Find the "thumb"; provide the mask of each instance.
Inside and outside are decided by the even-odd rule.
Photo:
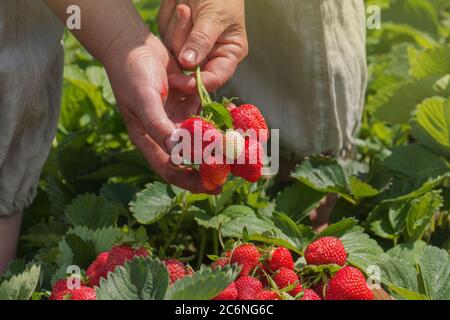
[[[184,68],[191,69],[196,67],[203,62],[211,51],[218,39],[225,30],[223,25],[218,25],[217,22],[212,21],[208,18],[203,19],[200,17],[195,23],[186,43],[182,49],[179,58],[180,65]]]

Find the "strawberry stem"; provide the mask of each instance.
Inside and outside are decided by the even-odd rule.
[[[203,108],[204,107],[213,103],[213,102],[209,94],[202,81],[201,77],[201,73],[200,68],[197,68],[196,75],[197,87],[199,96],[201,100],[201,104]]]

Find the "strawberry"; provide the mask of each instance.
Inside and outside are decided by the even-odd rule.
[[[96,300],[96,294],[94,289],[90,287],[82,286],[78,288],[70,291],[70,292],[68,300]]]
[[[283,247],[278,247],[280,248],[272,249],[270,252],[267,259],[267,267],[274,272],[282,268],[283,267],[293,270],[294,268],[294,263],[293,258],[291,253],[287,248]]]
[[[102,278],[107,278],[107,272],[108,274],[107,266],[107,262],[109,254],[108,252],[104,252],[99,254],[95,260],[88,268],[86,272],[90,286],[99,286],[100,280]]]
[[[261,178],[263,165],[263,149],[262,144],[255,140],[247,138],[245,142],[245,151],[240,158],[231,167],[231,173],[236,176],[240,177],[252,183],[257,182]]]
[[[64,295],[68,292],[67,281],[67,279],[62,279],[57,281],[53,284],[51,294],[49,298],[51,300],[62,300]]]
[[[211,268],[214,269],[218,267],[224,268],[222,267],[224,267],[230,263],[230,259],[227,257],[222,257],[215,261],[211,264]]]
[[[237,300],[255,300],[259,293],[263,290],[263,286],[261,282],[257,279],[253,277],[249,276],[243,276],[235,281],[235,285],[238,292],[238,295]]]
[[[214,298],[212,299],[215,300],[236,300],[238,296],[238,292],[236,286],[237,285],[233,282],[223,291],[217,296]]]
[[[322,237],[313,242],[309,245],[305,251],[305,259],[308,264],[316,265],[333,264],[337,264],[343,266],[345,263],[347,258],[347,254],[343,244],[340,239],[333,237]]]
[[[274,275],[273,279],[274,281],[277,285],[279,289],[283,289],[290,286],[295,284],[294,288],[289,291],[289,294],[293,296],[294,297],[303,290],[298,276],[293,270],[283,267],[278,270],[278,272]]]
[[[217,164],[215,160],[212,160],[210,165],[205,162],[201,164],[199,168],[201,181],[204,188],[209,191],[213,191],[222,186],[226,182],[231,169],[230,165],[226,164]]]
[[[245,140],[242,134],[234,130],[227,130],[223,138],[223,153],[226,159],[232,162],[237,159],[241,156],[245,148]]]
[[[164,260],[162,261],[163,263],[166,267],[168,271],[170,279],[170,284],[172,284],[178,280],[179,280],[190,274],[189,270],[187,269],[183,263],[175,259],[167,259],[169,260]]]
[[[305,289],[303,292],[303,296],[298,300],[322,300],[320,296],[313,290],[311,289]]]
[[[260,254],[256,246],[252,244],[242,244],[235,249],[232,253],[230,261],[231,264],[237,263],[241,268],[240,277],[249,275],[255,268],[259,264]]]
[[[149,255],[148,251],[142,248],[135,250],[131,246],[125,245],[119,245],[113,247],[110,251],[108,257],[106,265],[106,270],[109,272],[113,272],[117,266],[122,266],[128,261],[133,259],[134,257],[139,256],[145,257]]]
[[[326,300],[373,300],[373,294],[368,286],[365,278],[363,273],[359,270],[353,267],[347,266],[337,272],[331,279],[328,284],[326,294]]]
[[[253,129],[255,132],[257,140],[261,142],[266,142],[269,137],[269,132],[267,124],[259,109],[255,105],[246,104],[234,109],[230,110],[231,115],[233,119],[233,122],[235,129],[240,129],[247,133],[247,131]]]
[[[199,164],[203,162],[204,158],[204,150],[219,137],[222,135],[214,126],[214,125],[199,117],[194,117],[186,120],[181,124],[180,129],[187,130],[190,136],[191,146],[191,154],[190,158],[184,155],[184,157],[192,163]]]
[[[269,290],[264,290],[258,293],[260,294],[257,295],[255,300],[281,300],[281,298],[277,292]]]

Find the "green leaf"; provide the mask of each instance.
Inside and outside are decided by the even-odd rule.
[[[432,98],[426,100],[416,108],[417,110],[412,121],[412,132],[422,145],[445,157],[450,158],[450,100],[447,100],[439,98]]]
[[[274,213],[272,219],[265,217],[258,216],[250,208],[244,210],[242,207],[230,206],[226,217],[220,230],[223,237],[241,238],[243,229],[246,228],[251,240],[264,242],[266,243],[285,246],[291,250],[298,252],[301,252],[303,245],[300,228],[286,215],[279,213]]]
[[[383,249],[379,246],[375,240],[371,239],[368,235],[364,233],[364,228],[357,226],[355,226],[342,236],[340,238],[343,243],[348,255],[348,262],[353,265],[364,271],[368,269],[369,266],[376,265],[378,261],[378,256],[383,253]]]
[[[83,240],[78,236],[74,234],[68,234],[65,238],[66,243],[70,248],[73,254],[73,258],[72,263],[80,267],[81,268],[86,269],[95,259],[97,255],[94,244],[92,242]]]
[[[278,195],[276,199],[276,209],[277,211],[286,213],[293,220],[298,223],[308,216],[310,212],[320,204],[320,202],[325,195],[325,193],[313,189],[302,183],[298,182],[286,188],[281,192]]]
[[[355,176],[351,176],[349,181],[351,193],[352,194],[354,198],[359,199],[373,197],[377,195],[381,192],[373,187],[367,183],[360,180],[356,177]]]
[[[85,226],[94,229],[115,225],[120,212],[123,209],[115,203],[108,202],[104,197],[90,194],[86,194],[78,197],[72,201],[70,205],[66,208],[65,213],[72,225],[77,226]]]
[[[343,235],[349,230],[356,226],[358,222],[359,221],[354,218],[345,218],[329,226],[318,234],[316,235],[315,239],[328,236],[339,237]]]
[[[380,255],[377,264],[381,271],[381,282],[389,286],[394,286],[399,287],[417,292],[419,287],[417,279],[417,272],[413,265],[402,259],[395,257],[388,256],[387,254]]]
[[[430,300],[428,297],[422,294],[403,288],[390,285],[389,288],[391,290],[397,294],[397,295],[406,300]]]
[[[379,121],[388,122],[392,124],[406,124],[410,121],[411,114],[415,109],[417,105],[424,101],[424,100],[433,96],[441,96],[445,97],[450,95],[450,82],[442,81],[447,79],[447,77],[437,76],[433,76],[418,80],[413,80],[403,83],[400,87],[393,91],[391,96],[385,99],[385,102],[377,108],[374,114],[374,118]]]
[[[434,300],[450,300],[450,256],[446,251],[438,248],[437,247],[427,246],[424,250],[419,263],[420,273],[426,295]]]
[[[148,257],[144,258],[138,257],[128,262],[123,266],[117,267],[113,273],[109,273],[107,279],[102,279],[99,286],[96,290],[97,300],[163,300],[166,294],[167,289],[169,285],[169,276],[166,267],[159,260]]]
[[[220,128],[224,127],[227,129],[234,129],[233,120],[229,111],[225,106],[219,103],[213,102],[215,103],[208,104],[203,107],[203,111],[202,111],[205,116],[206,117],[214,122],[217,127]]]
[[[17,275],[13,275],[11,278],[7,279],[0,283],[0,300],[29,300],[31,297],[39,281],[41,269],[40,266],[33,265],[23,272]]]
[[[421,52],[413,48],[409,48],[409,57],[411,68],[410,72],[412,76],[418,79],[426,78],[432,76],[444,76],[450,73],[450,62],[448,57],[450,56],[450,44],[445,46],[436,46]]]
[[[394,22],[400,24],[408,25],[425,32],[435,37],[438,35],[439,21],[436,10],[428,0],[392,0],[389,8],[383,12],[383,21]]]
[[[406,229],[409,239],[416,240],[420,239],[425,231],[433,216],[436,211],[443,205],[443,200],[441,196],[439,191],[435,191],[429,193],[418,199],[413,200],[407,214],[406,219]]]
[[[168,213],[172,207],[173,203],[173,198],[170,193],[169,186],[160,182],[157,182],[146,185],[145,189],[138,193],[135,200],[130,203],[130,209],[133,214],[139,223],[144,224],[151,224],[156,222]]]
[[[218,230],[220,227],[222,225],[229,221],[242,217],[251,216],[252,218],[255,214],[253,210],[249,207],[241,205],[231,205],[224,210],[216,216],[211,216],[204,211],[200,209],[196,214],[196,221],[202,226],[206,228],[210,228]],[[240,229],[240,234],[242,231]]]
[[[406,261],[412,265],[417,265],[419,262],[424,250],[427,245],[425,241],[419,240],[412,243],[403,243],[396,246],[388,250],[386,253],[387,254],[392,257],[396,257],[402,259]]]
[[[225,289],[235,280],[239,273],[236,268],[230,267],[210,269],[209,267],[203,266],[193,276],[189,276],[175,282],[172,287],[171,286],[167,292],[166,297],[167,300],[210,300],[217,296],[221,292]]]

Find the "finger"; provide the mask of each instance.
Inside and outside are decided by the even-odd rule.
[[[200,63],[206,59],[218,39],[225,30],[225,26],[216,22],[212,21],[209,17],[205,18],[199,17],[195,23],[186,43],[183,47],[179,56],[179,63],[183,68],[190,69],[197,67]]]
[[[192,17],[192,12],[189,6],[182,4],[177,6],[176,11],[176,22],[174,26],[172,43],[174,56],[178,57],[179,56],[183,47],[186,43],[193,28]]]
[[[160,93],[152,87],[144,87],[144,89],[140,89],[136,103],[132,110],[137,118],[140,122],[148,135],[164,149],[170,151],[168,141],[173,132],[176,128],[172,121],[170,121],[165,111]]]
[[[177,1],[175,0],[162,0],[162,2],[160,6],[160,10],[158,16],[158,22],[159,32],[161,36],[163,40],[167,32],[167,28],[169,24],[170,20],[174,13],[176,7]]]
[[[168,79],[170,88],[172,88],[177,89],[186,94],[196,94],[197,92],[196,84],[196,80],[194,76],[190,75],[186,75],[182,73],[175,73],[170,75],[169,74]]]

